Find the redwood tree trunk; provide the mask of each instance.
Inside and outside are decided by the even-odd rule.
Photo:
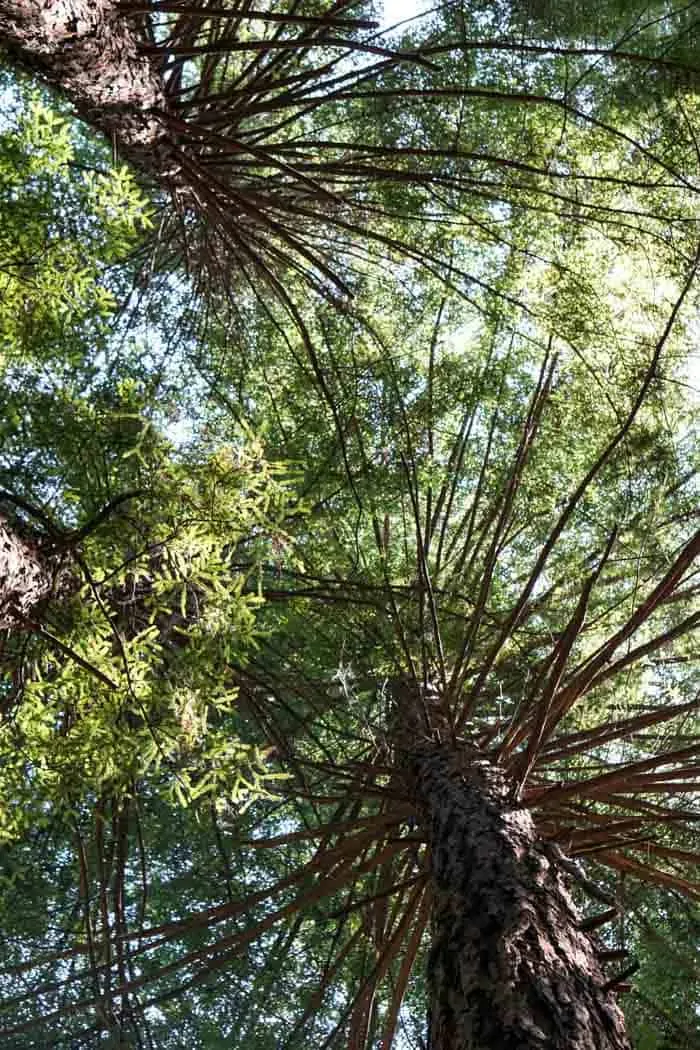
[[[528,811],[508,804],[507,789],[499,772],[483,760],[452,755],[433,745],[415,757],[413,769],[416,795],[430,846],[434,887],[433,942],[429,964],[430,1015],[429,1050],[629,1050],[623,1017],[598,962],[593,941],[579,929],[577,913],[560,874],[545,854]]]
[[[121,151],[144,170],[162,179],[168,172],[169,145],[159,117],[165,106],[161,80],[140,48],[137,36],[119,10],[117,0],[0,0],[0,43],[16,61],[61,89],[71,100],[81,116],[118,143]]]
[[[49,595],[52,583],[51,575],[36,545],[20,537],[12,530],[4,519],[0,518],[0,630],[24,627],[34,608]]]

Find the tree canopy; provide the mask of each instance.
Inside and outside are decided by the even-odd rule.
[[[636,1050],[699,1048],[698,915],[698,394],[698,53],[693,6],[613,1],[600,5],[446,2],[387,36],[375,4],[158,2],[55,5],[0,1],[3,117],[0,126],[0,665],[0,930],[0,1033],[7,1047],[352,1047],[458,1047],[438,1040],[440,927],[446,913],[437,811],[431,804],[425,755],[448,755],[463,770],[494,769],[495,796],[532,846],[533,902],[571,891],[579,910],[574,940],[616,1032],[620,1002]],[[532,1046],[583,1047],[531,1032]]]

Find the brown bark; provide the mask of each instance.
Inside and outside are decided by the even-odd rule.
[[[190,272],[206,273],[213,283],[230,285],[232,263],[255,266],[283,297],[287,296],[272,274],[278,264],[298,256],[335,280],[321,253],[308,246],[299,232],[301,211],[294,205],[294,231],[290,232],[280,218],[298,191],[306,202],[312,182],[303,174],[295,175],[286,163],[270,157],[256,135],[239,165],[232,162],[242,148],[235,130],[241,117],[238,104],[222,102],[224,119],[205,96],[197,99],[202,111],[189,110],[183,119],[174,68],[184,55],[154,41],[146,21],[123,9],[117,0],[0,0],[0,45],[18,65],[48,81],[71,101],[78,115],[109,139],[119,160],[125,160],[171,197],[173,205],[153,244],[164,244],[169,256],[178,254]],[[269,178],[269,164],[280,173],[285,186]],[[199,224],[182,221],[185,214],[199,216]],[[244,40],[230,43],[242,47]]]
[[[315,290],[327,295],[331,286],[344,297],[352,293],[336,268],[333,253],[308,230],[336,225],[343,240],[348,229],[370,238],[383,237],[341,216],[353,204],[352,183],[361,189],[357,203],[365,207],[367,185],[378,181],[364,163],[336,166],[344,147],[339,143],[326,146],[295,136],[292,156],[286,156],[290,122],[321,106],[336,80],[326,47],[354,48],[399,61],[400,55],[360,40],[328,37],[329,27],[362,28],[364,21],[333,18],[332,4],[324,15],[271,12],[280,31],[258,37],[243,24],[259,22],[245,4],[215,8],[201,0],[189,8],[173,6],[166,37],[162,19],[165,9],[159,4],[130,5],[113,0],[0,0],[0,46],[22,67],[42,77],[69,98],[79,116],[108,137],[119,160],[126,161],[169,196],[173,207],[164,209],[150,246],[198,277],[198,289],[223,287],[228,295],[237,276],[254,271],[295,316],[289,290],[279,275],[291,266]],[[401,177],[422,184],[427,176],[402,172]],[[280,32],[285,23],[299,30],[296,36]],[[358,66],[357,84],[367,79]],[[230,22],[225,33],[216,27]],[[151,266],[141,275],[147,281]]]
[[[37,546],[29,541],[23,539],[14,532],[4,519],[0,518],[0,630],[22,628],[37,605],[50,594],[52,583],[52,577]]]
[[[115,0],[0,0],[0,43],[17,62],[41,76],[68,96],[82,117],[107,134],[131,160],[147,171],[163,173],[169,151],[165,133],[158,117],[165,107],[161,81],[151,66],[150,60],[140,49],[137,35],[120,13]]]
[[[434,887],[433,938],[428,974],[431,1004],[429,1050],[630,1050],[622,1014],[601,970],[593,940],[579,928],[579,919],[562,876],[538,840],[530,813],[509,803],[507,787],[499,771],[477,756],[458,756],[430,744],[413,758],[413,785],[430,847]]]

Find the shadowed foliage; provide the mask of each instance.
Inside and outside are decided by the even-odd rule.
[[[379,35],[367,5],[179,3],[45,5],[0,1],[0,33],[11,59],[50,82],[138,173],[152,210],[93,142],[65,152],[65,166],[3,175],[3,207],[22,258],[7,283],[2,397],[7,408],[0,467],[7,562],[31,564],[29,587],[3,591],[3,907],[2,1036],[8,1046],[340,1048],[426,1046],[435,1050],[628,1048],[621,995],[628,995],[638,1046],[698,1046],[693,996],[672,982],[665,1016],[657,1001],[663,981],[650,961],[675,950],[682,975],[692,974],[698,897],[698,515],[696,419],[686,362],[697,321],[696,63],[685,10],[609,4],[602,12],[447,3],[405,37]],[[62,262],[60,288],[34,262],[71,215],[84,257]],[[37,131],[5,139],[5,155],[32,156]],[[76,208],[64,172],[90,181]],[[63,582],[47,595],[45,584],[59,555]],[[112,229],[123,196],[130,228]]]

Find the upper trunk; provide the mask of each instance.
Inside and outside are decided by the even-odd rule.
[[[318,14],[301,13],[294,2],[285,13],[272,9],[262,17],[245,4],[213,4],[200,0],[190,5],[119,2],[115,0],[0,0],[0,46],[20,65],[46,79],[71,100],[79,116],[107,136],[119,158],[129,162],[170,197],[172,207],[163,209],[153,248],[205,280],[198,286],[224,286],[229,295],[233,278],[253,270],[285,302],[290,292],[278,275],[290,268],[324,296],[332,287],[344,296],[352,295],[325,235],[318,239],[315,231],[339,221],[343,243],[350,229],[363,238],[375,236],[366,224],[367,187],[386,179],[364,163],[348,160],[342,142],[326,142],[311,128],[310,117],[337,89],[337,59],[329,60],[328,46],[354,49],[354,29],[368,26],[367,21],[339,18],[346,0]],[[368,74],[360,62],[354,72],[341,75],[347,89],[357,82],[365,93]],[[362,220],[347,213],[354,199],[362,208]],[[335,26],[344,29],[340,41],[332,35]],[[375,46],[356,41],[361,51]]]
[[[431,1003],[429,1050],[629,1050],[622,1014],[601,970],[591,937],[581,932],[575,908],[563,880],[538,840],[533,820],[527,811],[509,804],[502,774],[479,757],[454,756],[433,745],[415,756],[413,770],[415,791],[430,846],[434,890],[433,944],[428,968]]]
[[[50,594],[52,577],[36,545],[21,538],[0,517],[0,629],[11,629],[26,626],[27,619],[38,604]]]
[[[120,149],[143,169],[162,177],[167,164],[168,144],[158,114],[163,112],[165,104],[160,78],[153,71],[148,57],[141,51],[137,37],[113,0],[0,0],[0,42],[16,60],[60,88],[71,100],[81,116],[119,143]]]

